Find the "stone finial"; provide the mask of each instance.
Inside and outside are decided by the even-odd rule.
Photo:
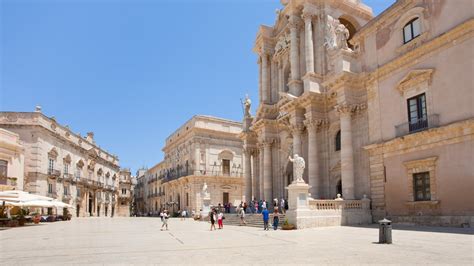
[[[343,200],[343,197],[342,199],[341,194],[338,193],[335,200]]]
[[[40,105],[36,105],[38,106],[35,106],[35,112],[40,113],[42,112],[42,107]]]

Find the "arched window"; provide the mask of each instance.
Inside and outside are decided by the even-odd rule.
[[[335,151],[340,151],[341,149],[341,132],[340,130],[336,133],[335,140]]]
[[[404,42],[405,44],[409,42],[415,38],[419,36],[420,36],[421,32],[420,20],[418,17],[409,21],[403,28],[403,36]]]

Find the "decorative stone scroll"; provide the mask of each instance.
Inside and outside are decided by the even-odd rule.
[[[278,40],[275,46],[275,54],[280,54],[284,52],[285,50],[289,49],[291,41],[290,36],[288,35],[282,35]]]

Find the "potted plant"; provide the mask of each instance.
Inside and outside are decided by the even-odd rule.
[[[294,224],[290,224],[288,221],[288,219],[285,219],[284,224],[283,222],[282,229],[285,230],[292,230],[296,228]]]
[[[25,214],[26,216],[26,210],[22,209],[20,209],[18,217],[18,220],[19,226],[24,226],[26,221]]]

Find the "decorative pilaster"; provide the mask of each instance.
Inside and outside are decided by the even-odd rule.
[[[247,202],[251,200],[252,198],[252,178],[251,159],[251,153],[247,148],[244,153],[245,159],[245,199]]]
[[[259,158],[259,154],[258,150],[255,150],[253,153],[252,157],[253,165],[252,169],[253,173],[253,197],[256,199],[260,199],[260,181]]]
[[[305,50],[306,74],[314,73],[314,52],[313,37],[312,22],[313,14],[304,11],[303,16],[305,27]]]
[[[262,100],[264,103],[268,103],[269,102],[269,98],[270,92],[269,94],[270,88],[269,90],[270,85],[269,78],[269,71],[268,56],[264,51],[261,55],[262,65]]]
[[[340,104],[335,107],[340,116],[341,140],[341,167],[342,195],[344,199],[355,199],[355,194],[354,187],[355,183],[354,172],[353,146],[352,141],[352,132],[351,117],[354,110],[354,106],[347,104]]]
[[[264,151],[264,165],[263,163],[264,173],[263,183],[264,193],[264,198],[267,202],[271,203],[272,202],[273,194],[272,173],[272,147],[273,141],[269,140],[268,140],[263,143]]]
[[[280,62],[278,64],[278,84],[279,92],[284,92],[284,71],[283,64],[284,63]]]
[[[299,42],[298,33],[300,21],[299,17],[295,15],[291,15],[289,20],[290,30],[290,37],[291,41],[290,46],[290,57],[291,75],[291,79],[289,83],[290,89],[291,94],[298,96],[302,94],[302,83],[300,79],[299,54]]]

